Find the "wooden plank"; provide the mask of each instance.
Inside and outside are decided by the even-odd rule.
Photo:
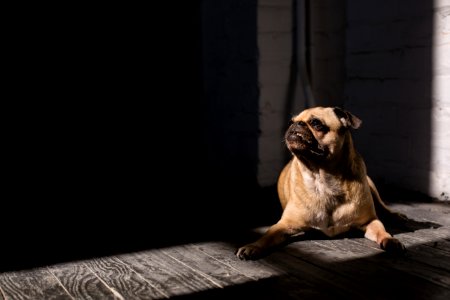
[[[448,272],[440,270],[426,264],[418,263],[414,260],[409,259],[408,254],[402,257],[398,257],[394,258],[390,256],[385,254],[383,250],[379,249],[377,255],[367,257],[367,260],[374,264],[378,264],[386,268],[392,268],[400,271],[406,273],[411,274],[415,276],[439,285],[446,288],[450,288],[450,277]],[[359,247],[366,248],[369,241],[362,239],[352,239],[348,242],[354,245],[354,249],[357,249]]]
[[[378,289],[376,285],[378,278],[372,276],[370,267],[368,271],[364,262],[373,256],[380,255],[384,253],[375,243],[364,238],[360,239],[368,244],[358,248],[348,243],[349,238],[333,240],[309,240],[293,243],[285,248],[284,251],[318,267],[327,270],[331,274],[322,274],[316,278],[318,282],[328,277],[327,285],[338,285],[333,288],[344,290],[346,286],[355,285],[352,287],[354,294],[354,298],[360,296],[364,297],[368,288],[366,282],[361,282],[356,285],[352,283],[360,281],[362,277],[368,279],[369,287],[374,289]],[[396,288],[393,284],[394,280],[390,280],[387,287],[379,289],[378,297],[385,297],[390,288]],[[377,272],[389,274],[391,268],[377,266],[376,262],[368,265]],[[310,271],[310,278],[313,278],[317,273]],[[423,278],[414,278],[415,282],[419,282]],[[430,282],[426,284],[433,286]],[[391,279],[396,279],[392,275]],[[269,257],[273,257],[272,253]],[[445,280],[443,286],[445,286]]]
[[[120,299],[157,299],[166,298],[167,296],[164,292],[159,290],[144,278],[134,271],[132,267],[116,257],[105,257],[91,260],[86,262],[86,266],[101,279],[104,283],[108,285],[111,290],[116,291],[115,295],[120,294]]]
[[[342,288],[355,283],[355,278],[360,278],[367,277],[368,273],[366,268],[354,268],[353,265],[372,255],[376,255],[379,250],[370,248],[362,249],[354,249],[348,242],[349,239],[343,239],[339,240],[310,240],[293,243],[284,249],[287,253],[306,262],[329,272],[334,275],[329,280],[338,279],[335,283]],[[364,297],[367,289],[364,284],[356,284],[352,291]]]
[[[299,241],[291,244],[258,261],[241,261],[233,254],[240,244],[223,242],[206,242],[97,259],[91,261],[52,266],[48,268],[0,274],[0,299],[147,299],[177,296],[195,299],[228,299],[241,295],[250,295],[254,298],[289,299],[309,299],[332,298],[361,299],[395,299],[393,292],[398,292],[405,298],[418,299],[450,299],[450,250],[450,228],[445,226],[436,229],[422,229],[395,235],[408,246],[408,253],[402,257],[390,257],[373,242],[363,238],[323,239]]]
[[[173,247],[162,250],[162,252],[171,258],[187,266],[209,280],[216,282],[222,287],[230,286],[230,285],[253,281],[254,279],[223,263],[199,250],[192,245],[185,245],[177,247]]]
[[[421,244],[422,242],[406,234],[399,234],[396,236],[407,248],[407,254],[409,259],[412,259],[418,262],[427,264],[436,268],[446,270],[450,272],[450,253],[447,251],[443,251],[439,249]]]
[[[231,297],[235,297],[240,294],[251,296],[253,298],[269,298],[285,299],[289,297],[301,295],[303,299],[317,299],[318,294],[312,285],[287,276],[277,276],[263,279],[256,282],[254,278],[246,275],[245,273],[207,254],[203,251],[193,245],[184,245],[186,246],[163,250],[165,254],[185,264],[201,273],[211,277],[223,287],[222,289],[216,289],[205,294],[211,298],[229,299]],[[253,265],[254,262],[248,261],[245,262],[238,259],[229,247],[226,251],[228,255],[232,255],[235,261],[239,261],[243,264],[249,264]],[[208,248],[213,243],[209,243],[203,248]],[[198,293],[191,296],[197,299]]]
[[[334,273],[336,278],[343,282],[341,289],[344,290],[351,287],[352,291],[365,294],[365,298],[372,298],[379,299],[388,298],[392,291],[397,291],[407,298],[432,299],[444,299],[450,295],[450,290],[437,285],[431,282],[402,271],[392,268],[391,266],[379,264],[375,258],[385,253],[378,253],[379,250],[374,248],[358,247],[349,244],[346,239],[338,240],[312,241],[312,243],[306,243],[300,242],[295,249],[288,247],[286,249],[290,254],[306,261],[319,267]],[[346,250],[354,254],[354,259],[349,253],[347,260],[343,254]],[[349,280],[348,284],[345,283],[344,279]],[[370,291],[370,295],[366,294]]]
[[[300,259],[289,254],[289,251],[297,251],[296,247],[301,243],[313,243],[310,241],[301,241],[289,245],[272,253],[265,258],[258,260],[257,262],[272,270],[278,274],[282,279],[279,284],[291,286],[291,290],[295,290],[294,286],[303,288],[295,297],[304,298],[307,290],[306,295],[313,296],[320,298],[326,297],[328,298],[343,297],[341,298],[360,299],[365,295],[364,287],[357,290],[342,289],[342,286],[353,284],[348,279],[336,276],[335,272],[323,268],[315,264],[311,264],[308,260]],[[263,234],[268,228],[261,227],[254,229],[255,233]],[[312,253],[316,257],[320,248],[314,246]],[[311,289],[308,291],[308,286]],[[246,260],[244,263],[248,263]]]
[[[152,250],[135,253],[126,254],[116,256],[122,261],[133,267],[134,271],[144,278],[160,291],[163,291],[168,297],[188,294],[192,293],[220,287],[218,283],[208,280],[197,272],[164,254],[160,249],[152,249]]]
[[[1,287],[0,285],[0,300],[6,300],[6,298],[5,293],[4,293],[2,288]]]
[[[428,235],[449,241],[450,241],[450,226],[444,226],[439,228],[433,229],[426,229],[419,231]]]
[[[49,271],[55,276],[72,296],[77,299],[114,299],[115,297],[110,288],[97,278],[97,276],[90,271],[85,264],[81,262],[61,264],[48,267]]]
[[[224,242],[211,242],[207,243],[198,243],[193,246],[224,264],[233,268],[246,276],[257,280],[258,286],[245,285],[241,288],[241,292],[254,298],[269,299],[321,299],[325,295],[330,298],[334,295],[332,291],[324,293],[324,289],[318,286],[316,281],[312,282],[309,276],[292,276],[293,258],[289,257],[289,261],[285,263],[273,263],[268,260],[262,259],[255,261],[246,261],[238,259],[234,253],[237,248],[236,244]],[[308,265],[303,265],[299,269],[303,271],[312,267]],[[313,267],[312,273],[316,274],[321,272],[317,268]],[[286,254],[273,254],[276,255],[282,255],[278,259],[283,261],[283,256],[286,257]],[[347,292],[346,296],[351,293]]]
[[[263,264],[258,261],[242,261],[236,257],[235,252],[238,246],[236,244],[227,242],[208,242],[206,243],[199,243],[193,244],[193,247],[197,248],[198,250],[215,259],[225,265],[237,270],[237,271],[246,276],[252,278],[256,280],[266,278],[282,275],[285,274],[279,270]]]
[[[273,253],[261,260],[264,263],[284,271],[286,275],[282,277],[290,280],[286,283],[292,291],[288,295],[297,298],[303,298],[306,290],[306,295],[310,295],[320,299],[324,298],[331,299],[340,298],[345,299],[362,299],[365,294],[365,289],[360,286],[354,287],[352,282],[346,278],[339,276],[332,270],[327,270],[317,265],[301,259],[297,256],[290,253],[293,249],[287,247],[285,251],[281,250]],[[296,292],[295,287],[300,288],[300,290]],[[352,289],[348,289],[347,286],[352,286]]]
[[[417,221],[424,222],[436,223],[445,226],[450,226],[450,220],[449,216],[450,212],[450,204],[438,203],[432,202],[434,203],[416,203],[404,204],[396,203],[388,206],[391,208],[404,214],[409,218]]]
[[[426,229],[418,230],[411,232],[402,233],[402,236],[407,237],[410,239],[415,240],[419,243],[423,245],[444,251],[450,253],[450,228],[444,227],[434,229]]]
[[[0,286],[6,299],[30,299],[34,300],[43,299],[74,299],[53,275],[45,269],[32,269],[34,270],[12,272],[0,274]]]
[[[334,263],[342,261],[344,262],[357,259],[364,258],[384,252],[373,242],[363,238],[360,240],[365,240],[371,247],[356,249],[349,243],[349,241],[356,238],[328,239],[322,239],[314,239],[296,242],[291,244],[286,248],[288,252],[293,251],[296,253],[301,253],[304,259],[311,259],[312,262],[318,260],[324,263],[331,262],[329,263]]]
[[[270,299],[320,299],[323,295],[323,290],[318,288],[316,284],[312,284],[310,280],[306,280],[292,276],[288,271],[276,264],[272,264],[264,260],[246,261],[238,259],[235,254],[238,245],[232,243],[222,242],[196,244],[199,250],[204,252],[213,257],[222,263],[227,265],[235,269],[249,277],[256,279],[259,284],[257,288],[252,289],[248,288],[243,292],[250,294],[255,298]]]

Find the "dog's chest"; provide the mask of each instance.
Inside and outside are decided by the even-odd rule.
[[[320,204],[332,206],[336,204],[341,201],[344,194],[341,183],[339,180],[331,176],[316,174],[312,174],[306,173],[303,177],[304,181],[308,194],[312,197],[317,199]]]
[[[335,235],[327,232],[331,227],[347,226],[348,221],[348,217],[352,212],[352,205],[347,200],[340,180],[331,176],[316,174],[304,174],[304,181],[310,201],[305,202],[305,218],[311,227],[321,230],[330,235]]]

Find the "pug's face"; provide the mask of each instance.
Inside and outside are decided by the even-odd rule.
[[[305,110],[293,118],[285,134],[286,145],[291,152],[300,159],[306,160],[317,163],[331,160],[340,154],[349,134],[349,129],[352,128],[356,129],[361,125],[362,121],[349,112],[337,107],[314,107]]]

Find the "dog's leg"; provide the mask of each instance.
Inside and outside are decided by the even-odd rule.
[[[395,253],[402,253],[406,250],[404,246],[398,239],[394,238],[386,231],[384,226],[379,219],[374,219],[362,228],[365,232],[365,237],[370,240],[375,241],[380,247],[382,249],[388,252]]]
[[[241,247],[236,251],[236,255],[241,259],[248,260],[252,260],[257,259],[264,255],[271,249],[282,244],[288,240],[292,236],[301,232],[303,227],[292,227],[287,223],[280,220],[279,222],[271,226],[262,237],[255,242]]]

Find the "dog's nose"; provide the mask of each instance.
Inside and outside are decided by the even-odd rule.
[[[296,121],[298,122],[294,122],[292,126],[291,124],[290,130],[293,132],[297,132],[304,131],[307,127],[305,122],[301,121]]]

